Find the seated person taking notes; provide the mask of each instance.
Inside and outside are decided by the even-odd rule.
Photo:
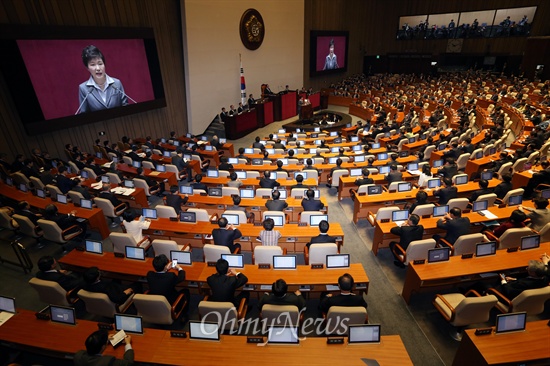
[[[235,245],[234,241],[240,238],[242,234],[239,229],[233,227],[233,225],[228,225],[228,221],[225,217],[221,217],[218,221],[219,228],[212,231],[213,240],[215,245],[219,245],[228,247],[231,253],[234,253],[237,248],[240,249],[241,245],[237,243]]]
[[[354,279],[350,274],[346,273],[338,278],[338,286],[340,290],[340,294],[336,295],[328,294],[325,298],[321,300],[320,305],[320,309],[325,315],[332,306],[345,306],[349,307],[354,306],[362,306],[366,309],[368,305],[367,304],[363,296],[354,294],[351,292],[353,288],[354,284]]]
[[[260,231],[259,235],[259,239],[264,246],[278,246],[278,241],[282,236],[280,232],[276,230],[273,230],[275,225],[273,219],[269,218],[263,221],[263,226],[264,230]]]
[[[272,305],[294,305],[300,310],[305,307],[306,301],[299,290],[298,290],[293,293],[288,293],[288,286],[284,279],[279,279],[272,284],[272,294],[265,293],[260,299],[258,306],[262,311],[263,306],[267,304]]]
[[[237,307],[238,307],[242,298],[248,298],[250,293],[243,291],[238,295],[234,296],[236,290],[242,287],[248,282],[248,278],[244,274],[237,272],[233,269],[229,269],[229,263],[224,259],[219,259],[216,263],[216,272],[208,277],[207,280],[208,285],[211,291],[211,295],[208,299],[209,301],[226,302],[232,302]]]
[[[116,366],[129,366],[134,364],[134,351],[131,345],[131,336],[126,335],[123,341],[125,345],[123,359],[117,359],[113,356],[107,355],[101,355],[108,345],[109,337],[107,330],[99,330],[94,332],[86,339],[85,344],[86,350],[77,351],[74,357],[74,366],[99,366],[103,365]]]

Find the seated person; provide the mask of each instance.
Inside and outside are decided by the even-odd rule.
[[[278,246],[278,241],[282,236],[280,232],[276,230],[273,230],[275,225],[274,224],[274,220],[270,218],[266,219],[262,223],[264,230],[260,231],[258,239],[264,246]]]
[[[330,227],[330,226],[328,222],[329,221],[323,220],[319,223],[319,229],[320,233],[318,236],[314,237],[311,238],[310,242],[306,244],[308,248],[312,245],[318,243],[336,243],[337,238],[332,236],[328,235],[328,231]]]
[[[454,244],[458,238],[462,235],[470,234],[470,220],[466,217],[462,217],[462,212],[460,208],[455,207],[450,209],[449,213],[444,216],[437,221],[437,228],[447,231],[445,237],[443,238],[451,244]],[[442,238],[439,234],[435,234],[432,238],[438,242]]]
[[[445,178],[453,179],[452,178],[452,177],[458,174],[458,169],[454,158],[448,157],[450,158],[446,158],[445,163],[445,165],[438,170],[438,174]]]
[[[248,211],[244,206],[240,206],[241,201],[241,197],[237,195],[232,195],[233,205],[228,205],[226,209],[227,210],[241,211],[245,213],[247,218],[247,220],[249,220],[253,221],[255,216],[253,212]]]
[[[141,292],[141,285],[137,283],[130,286],[126,286],[114,281],[108,281],[101,279],[100,272],[98,267],[91,267],[84,271],[83,278],[85,283],[84,288],[86,291],[106,294],[112,302],[118,305],[124,304],[133,293]]]
[[[424,191],[418,191],[416,195],[416,200],[408,209],[410,214],[412,214],[415,208],[420,205],[428,204],[428,194]]]
[[[242,147],[238,149],[239,155],[236,156],[236,158],[243,159],[245,159],[247,164],[250,163],[251,159],[245,155],[244,156],[245,149],[246,148]],[[261,144],[260,144],[260,145],[264,146]]]
[[[227,182],[227,186],[229,187],[233,187],[238,188],[242,186],[243,184],[243,183],[238,177],[236,172],[231,172],[229,178],[231,179]]]
[[[393,241],[389,243],[389,246],[395,259],[393,264],[401,268],[405,268],[405,264],[401,262],[394,252],[394,249],[397,244],[405,251],[409,245],[413,241],[418,240],[422,240],[423,238],[424,229],[422,225],[419,225],[420,217],[415,214],[411,214],[408,219],[406,223],[401,226],[396,226],[391,228],[390,232],[395,235],[399,236],[400,240],[397,242]]]
[[[62,166],[58,168],[58,175],[55,176],[55,181],[56,185],[63,194],[67,194],[75,185],[74,181],[67,177],[67,167],[63,166]]]
[[[268,200],[265,205],[268,210],[271,211],[283,211],[288,207],[288,203],[284,200],[280,200],[280,194],[279,190],[273,190],[272,195],[272,199]]]
[[[82,180],[78,178],[74,178],[76,179],[73,179],[75,186],[70,190],[78,192],[82,195],[84,199],[90,200],[94,199],[87,188],[82,186]],[[74,203],[78,205],[79,205],[79,202],[72,202]]]
[[[433,195],[434,197],[438,197],[439,199],[438,203],[441,205],[446,205],[449,200],[453,198],[457,198],[458,189],[453,185],[451,178],[444,178],[443,180],[444,186],[434,190]]]
[[[35,225],[37,225],[37,221],[43,216],[41,214],[35,213],[31,211],[29,203],[26,201],[20,201],[17,205],[16,209],[15,210],[15,214],[17,214],[29,218],[31,222]]]
[[[276,165],[277,165],[277,169],[274,171],[279,172],[286,172],[288,175],[288,171],[282,168],[283,166],[283,162],[281,160],[277,160]]]
[[[503,174],[501,178],[502,182],[497,185],[494,189],[494,192],[497,196],[497,198],[502,199],[504,198],[507,192],[513,189],[512,182],[511,184],[512,179],[512,175],[508,174]]]
[[[298,174],[295,179],[296,179],[297,184],[291,186],[290,188],[291,192],[294,188],[308,189],[308,186],[304,184],[303,184],[305,173],[301,174]]]
[[[430,165],[428,164],[423,164],[422,167],[421,174],[419,175],[418,182],[418,186],[421,187],[427,187],[428,183],[428,180],[433,178]]]
[[[37,263],[39,270],[36,275],[37,278],[42,280],[49,281],[57,282],[64,290],[68,291],[82,286],[83,284],[82,279],[67,271],[61,269],[57,269],[57,261],[51,256],[47,255],[41,257]]]
[[[343,169],[341,166],[343,161],[341,160],[343,159],[339,158],[336,161],[336,166],[332,168],[331,169],[328,175],[328,180],[327,187],[331,188],[332,186],[332,176],[334,172],[334,171],[338,170]],[[339,182],[334,182],[337,183]]]
[[[58,214],[58,208],[53,204],[48,204],[44,210],[43,219],[55,222],[59,227],[63,231],[64,231],[75,225],[79,227],[71,230],[66,234],[77,231],[82,228],[82,233],[78,235],[75,239],[82,241],[86,236],[86,231],[87,229],[86,222],[78,222],[76,218],[76,210],[71,211],[69,214]],[[64,247],[65,250],[69,250],[71,249],[69,244],[65,244]]]
[[[353,288],[354,284],[354,278],[349,274],[347,273],[339,277],[338,282],[338,286],[340,290],[340,294],[336,295],[328,294],[325,298],[321,300],[320,305],[320,309],[324,314],[328,313],[329,309],[333,306],[345,306],[349,307],[354,306],[362,306],[366,309],[368,305],[367,304],[363,296],[359,295],[356,295],[351,292]]]
[[[495,289],[507,298],[511,300],[521,294],[524,290],[541,288],[548,286],[548,280],[546,277],[547,270],[545,265],[543,262],[536,260],[529,260],[527,268],[527,276],[522,278],[515,278],[506,276],[501,274],[500,284],[495,287]]]
[[[242,234],[239,229],[236,228],[231,224],[228,225],[228,221],[225,217],[221,217],[218,221],[219,228],[213,229],[212,234],[213,239],[215,245],[219,245],[228,247],[231,253],[234,253],[236,249],[241,249],[241,244],[235,244],[234,241],[240,238]]]
[[[525,220],[527,219],[527,215],[519,209],[515,209],[511,214],[508,220],[493,229],[493,233],[497,238],[502,236],[507,229],[514,228],[521,228],[525,227]]]
[[[140,167],[136,169],[137,175],[135,178],[141,179],[145,181],[150,191],[154,191],[160,188],[160,186],[158,182],[157,181],[150,178],[144,174],[143,168]]]
[[[303,198],[301,204],[305,212],[306,211],[319,211],[323,209],[324,207],[324,203],[319,200],[314,199],[315,194],[314,190],[310,189],[308,189],[305,193],[306,198]]]
[[[525,188],[524,196],[523,194],[524,199],[528,199],[532,197],[535,189],[539,184],[548,184],[550,181],[550,161],[542,161],[540,164],[542,169],[534,173],[529,180],[527,185]]]
[[[195,182],[190,184],[192,185],[193,189],[196,189],[201,190],[208,191],[206,184],[202,183],[201,184],[202,179],[202,175],[200,174],[196,174],[194,178]]]
[[[478,182],[480,189],[473,192],[469,198],[469,202],[473,202],[477,200],[479,196],[487,194],[493,193],[493,189],[488,188],[489,184],[488,180],[482,179]]]
[[[146,219],[142,216],[137,214],[134,209],[127,209],[122,215],[124,220],[123,225],[127,233],[131,235],[134,238],[135,242],[139,244],[144,238],[142,231],[148,229],[151,223],[151,219]]]
[[[279,279],[272,284],[272,293],[270,294],[266,293],[261,297],[258,305],[261,311],[264,305],[268,304],[271,305],[292,305],[297,306],[299,311],[304,308],[306,304],[306,301],[299,290],[298,290],[293,293],[288,293],[288,285],[283,279]]]
[[[316,170],[320,176],[320,173],[318,169],[313,166],[313,160],[310,158],[309,157],[306,161],[306,164],[303,170]]]
[[[226,302],[231,302],[238,308],[242,298],[249,298],[249,291],[242,291],[236,296],[234,296],[236,290],[242,287],[248,282],[248,278],[243,273],[237,272],[233,269],[229,269],[229,263],[224,259],[219,259],[216,263],[216,272],[207,278],[207,283],[211,291],[211,295],[208,299],[209,301]]]
[[[270,179],[271,175],[270,171],[265,171],[264,174],[264,178],[263,176],[260,180],[260,187],[263,188],[270,188],[272,189],[280,186],[280,183],[275,179]]]
[[[115,209],[115,211],[120,208],[124,207],[128,207],[130,206],[126,203],[119,200],[114,193],[111,192],[111,184],[109,183],[104,183],[102,186],[102,191],[99,195],[99,198],[101,198],[109,200]]]
[[[541,197],[536,197],[533,201],[535,209],[521,205],[519,210],[526,211],[527,217],[532,221],[528,224],[530,228],[539,232],[540,232],[545,225],[550,222],[550,210],[547,208],[549,204],[549,200]]]
[[[363,168],[362,171],[362,178],[357,178],[354,183],[355,185],[359,186],[369,184],[374,184],[374,180],[371,178],[369,178],[370,172],[367,168]]]
[[[259,136],[256,136],[255,139],[254,143],[252,145],[253,148],[263,149],[266,147],[261,143],[260,142],[261,140]],[[240,154],[240,149],[239,152]],[[244,149],[243,152],[244,154]]]
[[[154,270],[147,273],[147,281],[149,290],[148,294],[155,295],[163,295],[171,305],[175,302],[179,295],[183,293],[188,301],[190,301],[189,289],[182,289],[178,291],[175,287],[180,283],[184,281],[186,274],[182,267],[179,264],[174,268],[171,261],[163,254],[162,254],[155,257],[152,262]],[[177,276],[172,270],[173,269],[177,270]]]
[[[390,171],[385,177],[386,182],[387,180],[388,187],[392,182],[396,182],[404,180],[403,179],[402,173],[397,170],[397,165],[395,164],[391,164],[390,167]]]
[[[220,160],[220,165],[218,166],[218,170],[229,171],[234,169],[233,165],[229,163],[228,162],[228,158],[226,157],[221,157]]]
[[[124,349],[123,360],[117,359],[113,356],[109,355],[102,355],[109,342],[109,333],[105,330],[97,330],[88,336],[85,342],[86,350],[81,350],[75,353],[74,358],[74,365],[77,366],[102,365],[123,366],[129,366],[134,364],[134,351],[131,344],[131,336],[127,334],[122,342],[125,344]]]
[[[173,207],[177,214],[179,215],[179,214],[185,207],[185,205],[188,201],[188,195],[186,195],[182,198],[179,193],[179,186],[177,185],[172,185],[170,188],[170,195],[165,196],[164,199],[166,205],[169,206]]]

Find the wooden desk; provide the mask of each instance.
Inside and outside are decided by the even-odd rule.
[[[362,176],[353,176],[355,177],[347,176],[341,176],[338,187],[338,196],[339,200],[351,197],[349,189],[353,189],[357,190],[358,186],[354,185],[357,178],[362,178]],[[370,174],[369,177],[374,180],[374,184],[379,184],[383,185],[387,184],[385,178],[385,174]],[[403,174],[403,181],[409,181],[416,180],[419,176],[414,176],[409,173],[405,171],[401,174]]]
[[[228,178],[220,177],[216,178],[208,177],[203,177],[202,183],[206,184],[210,186],[227,186],[227,183],[231,180]],[[259,188],[260,180],[252,178],[242,179],[241,180],[243,184],[241,188],[248,186]],[[291,177],[293,179],[277,179],[277,182],[279,182],[281,188],[287,188],[297,184],[297,181]],[[308,178],[303,181],[303,184],[312,187],[317,187],[318,181],[312,178]]]
[[[13,187],[8,186],[4,184],[0,184],[0,194],[16,201],[26,201],[33,207],[43,209],[49,204],[53,204],[57,206],[59,213],[67,214],[74,210],[76,211],[76,216],[82,218],[87,219],[91,228],[98,230],[103,240],[109,236],[110,232],[107,222],[102,210],[98,208],[86,209],[78,207],[71,203],[65,204],[58,204],[49,198],[40,198],[29,192],[22,192]]]
[[[268,366],[279,365],[284,361],[285,365],[302,366],[306,358],[313,365],[335,365],[344,363],[348,365],[366,365],[361,359],[366,357],[377,360],[380,365],[413,365],[399,335],[382,336],[380,344],[358,345],[326,345],[326,337],[308,337],[302,340],[298,346],[270,346],[260,347],[255,344],[247,344],[245,336],[221,335],[221,342],[196,341],[170,337],[170,331],[146,328],[143,335],[132,335],[132,342],[136,362],[159,365],[206,365],[221,364],[231,366],[246,363],[260,364]],[[84,343],[87,337],[97,329],[97,322],[78,319],[75,326],[64,325],[36,319],[32,311],[18,309],[18,313],[15,315],[0,328],[0,339],[11,348],[70,360],[78,350],[85,349]],[[121,359],[124,353],[124,346],[114,348],[108,345],[103,354],[115,356]]]
[[[116,197],[123,201],[128,202],[131,207],[144,208],[148,208],[149,206],[148,200],[144,190],[145,189],[136,187],[133,193],[127,196],[120,194],[116,194]],[[90,186],[97,182],[91,178],[86,180],[81,183],[94,195],[98,195],[102,192],[101,188],[95,189]],[[118,187],[119,185],[115,184],[111,184],[112,188]],[[124,185],[120,185],[122,187]]]
[[[453,366],[472,365],[482,365],[525,364],[529,362],[534,362],[538,365],[550,364],[550,331],[546,320],[527,322],[525,331],[506,334],[494,334],[479,336],[474,335],[475,329],[469,329],[465,330],[463,337],[454,359]]]
[[[148,169],[143,169],[145,175],[150,178],[160,182],[162,184],[163,180],[167,180],[168,184],[173,185],[177,185],[178,181],[175,173],[171,172],[159,172]],[[128,166],[127,164],[122,164],[117,164],[117,169],[122,172],[133,176],[137,176],[137,169],[133,167]],[[171,163],[167,162],[169,164]]]
[[[462,259],[461,256],[452,256],[448,262],[416,265],[412,263],[408,264],[402,295],[407,304],[410,302],[412,294],[426,288],[435,288],[445,286],[455,286],[459,283],[481,280],[479,274],[486,273],[507,271],[513,269],[524,269],[530,260],[539,258],[544,253],[550,251],[550,242],[541,243],[540,248],[509,253],[505,249],[497,250],[496,255],[490,256],[467,259]]]

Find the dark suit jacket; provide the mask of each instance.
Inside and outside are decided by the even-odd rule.
[[[280,186],[280,183],[278,182],[274,179],[262,177],[260,180],[260,187],[263,188],[274,188]]]
[[[82,103],[79,113],[83,113],[113,108],[128,105],[128,99],[124,91],[121,81],[113,77],[114,83],[109,84],[105,90],[107,94],[106,98],[106,102],[104,102],[97,89],[93,86],[90,76],[90,79],[79,85],[79,105]]]
[[[48,220],[53,221],[59,226],[61,230],[64,230],[68,228],[73,225],[77,224],[79,222],[77,222],[75,217],[63,214],[57,214],[53,216],[44,216],[44,219]]]
[[[452,164],[454,165],[446,165],[439,169],[438,172],[440,174],[444,177],[452,179],[451,178],[454,176],[458,174],[458,170],[456,164]]]
[[[355,306],[362,306],[366,309],[368,305],[365,301],[362,295],[351,294],[347,295],[341,294],[332,296],[328,297],[328,296],[323,299],[320,304],[321,311],[324,313],[327,313],[331,306],[346,306],[350,307]]]
[[[19,215],[27,217],[36,225],[38,220],[41,218],[32,212],[28,210],[16,210],[15,213]]]
[[[177,284],[185,280],[185,270],[179,270],[177,275],[172,272],[166,272],[162,273],[151,271],[149,271],[147,275],[147,279],[149,290],[149,294],[154,295],[163,295],[171,304],[178,298],[178,293],[175,288]]]
[[[371,178],[359,178],[355,180],[355,185],[359,186],[369,184],[374,184],[374,180]]]
[[[165,195],[166,201],[166,205],[174,208],[177,214],[179,214],[181,210],[181,206],[186,204],[188,200],[188,197],[183,198],[179,195],[175,195],[171,194],[166,196]]]
[[[309,247],[313,244],[318,243],[336,243],[336,237],[331,236],[327,234],[319,234],[318,236],[314,237],[313,236],[308,244],[307,242],[307,246]]]
[[[218,168],[218,170],[229,171],[234,169],[233,165],[228,163],[221,163]]]
[[[84,198],[89,200],[93,198],[92,197],[90,193],[85,187],[79,186],[75,186],[71,189],[74,191],[78,192],[82,194]]]
[[[209,301],[226,302],[233,302],[234,298],[234,294],[236,290],[244,285],[248,282],[248,278],[243,274],[241,273],[236,276],[218,275],[220,274],[216,273],[208,277],[207,280],[208,286],[210,287],[212,295],[209,297]]]
[[[497,196],[500,199],[504,198],[504,197],[508,191],[513,189],[513,187],[511,183],[503,182],[499,184],[494,188],[494,192]]]
[[[479,196],[487,194],[493,193],[493,190],[489,188],[485,189],[481,189],[474,191],[471,195],[469,199],[470,202],[473,202],[477,200]]]
[[[186,169],[188,165],[188,164],[183,161],[183,158],[182,158],[177,155],[175,156],[173,156],[171,160],[171,163],[176,166],[177,170],[180,172]]]
[[[498,286],[497,290],[507,297],[508,299],[512,300],[522,292],[529,289],[535,289],[544,287],[548,285],[548,281],[544,279],[539,279],[531,277],[523,277],[525,278],[520,278],[514,281],[510,281],[503,285]]]
[[[391,233],[400,237],[399,245],[406,250],[409,245],[412,241],[419,240],[423,240],[423,235],[424,229],[422,225],[415,226],[397,226],[390,229]]]
[[[42,280],[57,282],[61,287],[67,291],[83,285],[81,279],[65,274],[61,273],[56,270],[51,272],[50,271],[46,272],[39,271],[36,275],[36,277]]]
[[[402,173],[397,171],[393,172],[391,171],[385,176],[385,179],[388,183],[388,185],[392,183],[392,182],[401,181],[403,180]]]
[[[242,235],[239,229],[228,230],[224,228],[213,229],[212,234],[215,245],[219,245],[228,247],[233,254],[235,246],[234,244],[234,240],[239,239]]]
[[[288,207],[288,203],[286,201],[282,200],[271,200],[271,199],[267,201],[265,206],[266,206],[269,211],[284,211],[284,209]]]
[[[100,199],[101,198],[103,198],[108,200],[112,203],[115,208],[123,203],[113,194],[113,193],[105,191],[104,191],[99,194]]]
[[[324,203],[319,200],[314,200],[316,199],[311,200],[304,198],[301,203],[302,207],[303,207],[304,211],[319,211],[324,208]]]
[[[457,193],[458,191],[456,187],[445,187],[440,189],[433,192],[433,196],[435,197],[439,197],[439,204],[443,205],[447,204],[448,201],[453,198],[457,198]]]
[[[121,360],[109,355],[89,355],[85,350],[81,350],[76,353],[74,357],[74,365],[77,366],[129,366],[134,364],[134,350],[130,349],[124,353],[123,359]]]
[[[193,189],[198,189],[203,190],[207,192],[208,192],[208,187],[203,183],[194,182],[194,183],[189,184],[191,185]]]
[[[261,311],[263,305],[267,304],[274,305],[292,305],[297,306],[300,311],[304,307],[306,302],[302,295],[298,296],[293,293],[288,293],[282,297],[278,297],[271,293],[272,294],[265,294],[261,297],[258,305]]]
[[[106,294],[112,302],[119,305],[124,303],[130,295],[124,294],[125,287],[119,283],[113,282],[108,282],[101,280],[99,282],[92,284],[86,284],[84,288],[88,291],[93,292]]]
[[[67,194],[68,191],[72,189],[75,185],[74,181],[68,178],[63,175],[60,174],[55,177],[57,187],[60,189],[63,194]]]
[[[442,220],[438,220],[437,227],[446,231],[445,239],[453,245],[457,239],[462,235],[470,234],[470,222],[469,218],[465,217],[461,217],[456,219],[446,221]]]

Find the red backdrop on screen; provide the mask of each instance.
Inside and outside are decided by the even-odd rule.
[[[345,63],[346,51],[346,36],[318,36],[317,39],[316,71],[322,71],[325,64],[326,57],[329,53],[329,49],[330,41],[334,39],[334,53],[337,57],[338,67],[340,68],[344,67]]]
[[[74,115],[79,106],[78,86],[89,79],[90,75],[82,61],[81,54],[83,48],[91,44],[99,48],[105,58],[105,70],[108,75],[120,80],[126,94],[137,102],[155,100],[143,40],[136,39],[107,40],[21,40],[17,42],[39,102],[46,120]],[[129,99],[129,104],[134,103]]]

